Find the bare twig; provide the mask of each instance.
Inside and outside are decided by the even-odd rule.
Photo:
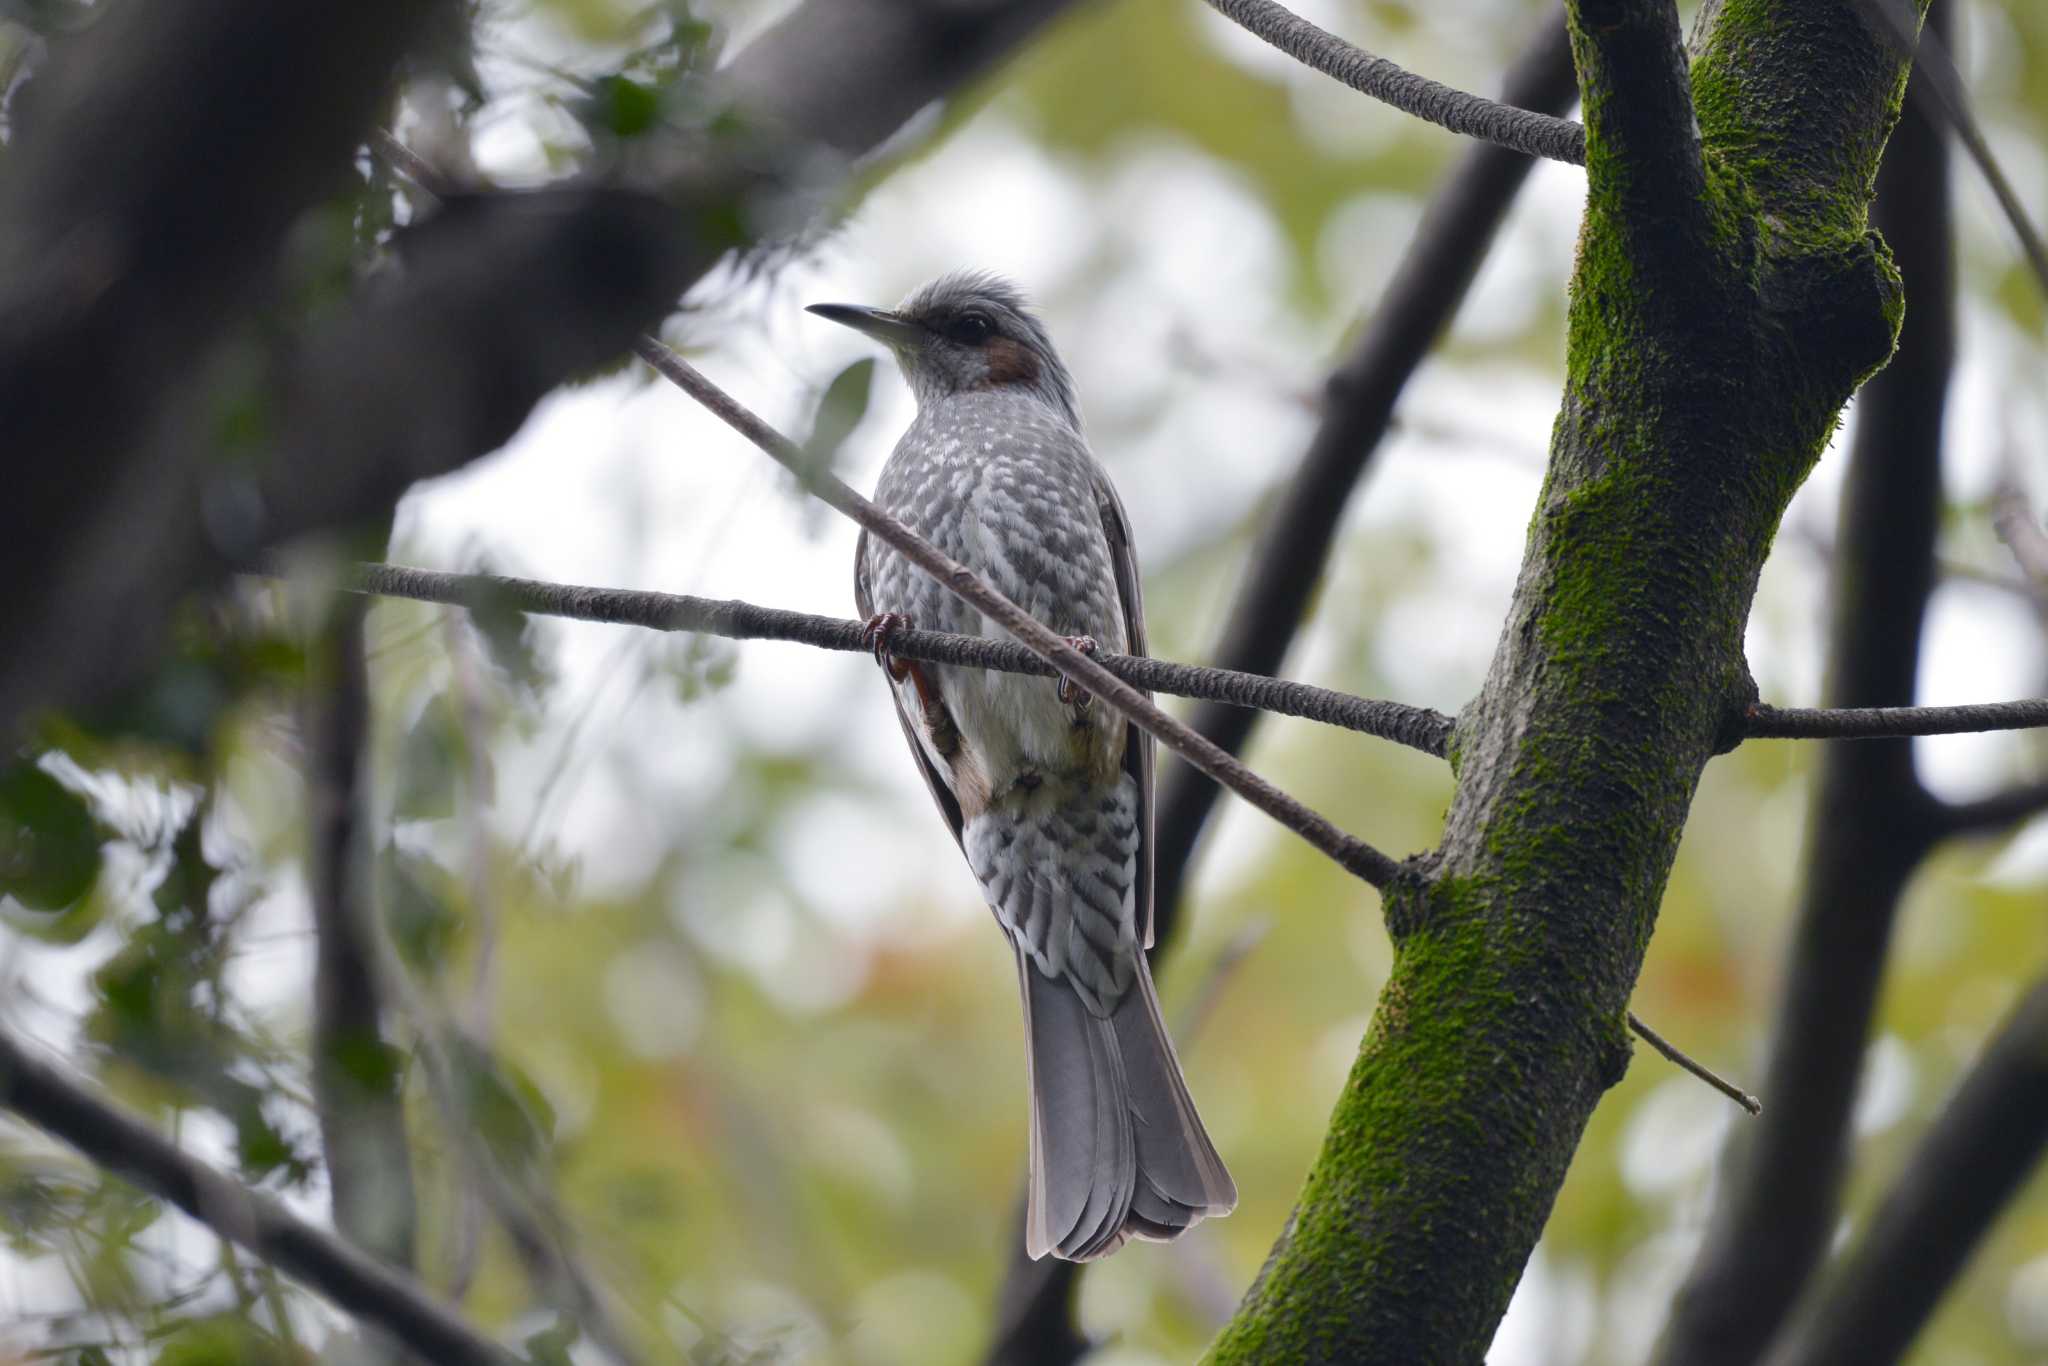
[[[1277,505],[1252,551],[1213,657],[1216,665],[1256,675],[1277,674],[1309,609],[1351,497],[1368,472],[1408,381],[1454,316],[1534,161],[1525,156],[1487,143],[1470,148],[1427,208],[1385,293],[1369,309],[1357,339],[1325,383],[1320,421],[1298,464],[1278,491]],[[1168,763],[1161,768],[1155,848],[1155,932],[1159,945],[1171,942],[1192,856],[1218,791],[1184,766]],[[1548,112],[1569,109],[1578,89],[1561,10],[1553,14],[1506,75],[1502,97],[1511,104]],[[1224,704],[1195,707],[1189,724],[1231,753],[1242,753],[1257,715]]]
[[[1762,1114],[1762,1107],[1760,1100],[1692,1058],[1652,1029],[1631,1011],[1627,1017],[1631,1030],[1648,1043],[1668,1060],[1735,1102],[1753,1116]]]
[[[806,481],[807,489],[900,553],[1090,693],[1115,708],[1135,724],[1370,885],[1382,889],[1399,875],[1400,864],[1371,846],[1346,833],[1160,709],[1144,695],[1045,627],[967,568],[943,554],[901,522],[831,474],[813,471],[803,452],[659,341],[644,336],[635,344],[638,355],[774,459]]]
[[[716,635],[729,638],[791,641],[836,651],[868,653],[861,622],[763,607],[745,602],[638,591],[594,588],[496,576],[440,572],[386,564],[361,564],[347,571],[346,586],[360,592],[471,607],[488,605],[565,618]],[[1143,657],[1100,653],[1092,658],[1136,688],[1298,717],[1374,735],[1441,758],[1453,721],[1442,713],[1294,682]],[[891,652],[908,659],[1052,677],[1059,671],[1024,646],[988,638],[906,629],[891,635]]]
[[[77,1149],[88,1158],[180,1208],[223,1238],[243,1247],[301,1281],[359,1320],[375,1325],[431,1361],[452,1366],[513,1366],[517,1358],[444,1306],[428,1298],[413,1280],[381,1265],[340,1238],[301,1221],[268,1196],[245,1187],[187,1155],[132,1116],[31,1056],[11,1034],[0,1030],[0,1104]]]
[[[1573,164],[1584,164],[1586,153],[1585,130],[1577,123],[1486,99],[1422,77],[1331,34],[1270,0],[1207,0],[1214,10],[1291,57],[1359,92],[1437,126],[1536,157]]]
[[[2041,728],[2048,725],[2048,699],[2022,699],[2003,703],[1930,706],[1813,708],[1779,708],[1757,703],[1750,708],[1744,734],[1751,738],[1826,739],[1879,739]]]
[[[1934,1122],[1839,1271],[1812,1310],[1766,1359],[1773,1366],[1816,1366],[1820,1363],[1897,1361],[1906,1358],[1909,1347],[1992,1224],[2007,1209],[2048,1148],[2048,980],[2037,983],[2008,1016]]]

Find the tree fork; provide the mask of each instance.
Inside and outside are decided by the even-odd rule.
[[[1442,845],[1384,889],[1395,964],[1292,1223],[1212,1353],[1217,1361],[1472,1361],[1482,1358],[1541,1230],[1592,1109],[1627,1065],[1625,1014],[1701,770],[1752,693],[1741,642],[1758,575],[1786,503],[1817,460],[1850,393],[1889,356],[1901,314],[1897,274],[1865,218],[1879,153],[1898,111],[1907,63],[1845,3],[1733,0],[1709,4],[1689,74],[1669,0],[1579,0],[1569,15],[1588,128],[1588,198],[1569,310],[1567,383],[1515,596],[1484,690],[1460,717],[1451,752],[1459,778]]]

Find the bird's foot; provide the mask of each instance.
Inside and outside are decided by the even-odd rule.
[[[1078,711],[1085,711],[1092,704],[1092,696],[1063,675],[1058,681],[1057,696],[1062,703],[1072,706]],[[1099,650],[1098,642],[1091,636],[1082,635],[1065,638],[1068,644],[1080,654],[1092,656]]]
[[[891,636],[900,631],[914,629],[914,622],[905,614],[885,611],[869,617],[863,628],[863,640],[873,654],[877,663],[883,667],[893,682],[901,682],[912,670],[913,662],[898,659],[888,652],[888,643]]]

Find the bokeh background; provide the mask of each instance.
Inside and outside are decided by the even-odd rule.
[[[872,663],[863,657],[551,621],[477,628],[447,609],[386,602],[371,615],[380,891],[419,994],[487,1042],[516,1160],[558,1191],[583,1257],[675,1354],[699,1361],[961,1362],[982,1350],[1012,1242],[1026,1134],[1015,969],[908,760]],[[815,300],[888,303],[942,270],[991,267],[1028,289],[1078,378],[1091,439],[1124,493],[1141,551],[1155,652],[1199,663],[1216,635],[1263,512],[1311,433],[1322,375],[1379,292],[1460,143],[1293,65],[1190,0],[1089,4],[880,162],[838,229],[800,252],[720,273],[667,330],[712,376],[788,431],[806,431],[827,387],[875,348],[801,310]],[[207,718],[205,769],[105,746],[50,765],[113,832],[93,893],[59,918],[0,903],[0,1014],[218,1159],[326,1218],[303,1068],[311,960],[295,701],[259,690]],[[1160,977],[1196,1098],[1244,1194],[1239,1211],[1172,1246],[1135,1245],[1083,1277],[1079,1319],[1118,1366],[1190,1360],[1230,1311],[1287,1215],[1389,966],[1375,895],[1252,811],[1226,801],[1198,856],[1186,923]],[[1558,394],[1581,172],[1539,166],[1449,336],[1408,389],[1286,672],[1303,680],[1453,711],[1477,690],[1506,610]],[[503,451],[404,500],[390,559],[851,615],[853,529],[675,391],[634,367],[558,392]],[[1698,1239],[1734,1107],[1642,1051],[1596,1116],[1490,1358],[1498,1366],[1642,1361]],[[2048,675],[2043,616],[1989,526],[1989,496],[2003,477],[2048,506],[2042,301],[1975,173],[1958,162],[1962,352],[1950,413],[1942,558],[1920,688],[1930,704],[2040,695]],[[18,1125],[0,1124],[0,1355],[101,1340],[113,1361],[156,1355],[184,1322],[236,1313],[317,1345],[336,1321],[311,1297],[224,1273],[210,1234],[92,1177]],[[2048,953],[2048,819],[2004,839],[1946,848],[1912,885],[1861,1098],[1847,1228],[1868,1209],[1993,1024]],[[1711,1065],[1753,1082],[1795,889],[1814,746],[1753,741],[1708,769],[1635,1000],[1637,1012]],[[593,153],[579,100],[676,13],[619,0],[490,4],[476,60],[485,102],[458,118],[415,106],[399,134],[509,184],[558,176]],[[1432,846],[1451,786],[1442,764],[1357,735],[1269,718],[1248,753],[1255,768],[1392,853]],[[1915,1354],[1928,1364],[2048,1361],[2048,1183],[2037,1178],[1995,1232]],[[2038,219],[2048,202],[2048,12],[2026,0],[1977,0],[1961,9],[1956,53],[1998,154]],[[1451,85],[1488,92],[1548,8],[1520,0],[1312,1],[1303,15]],[[1791,509],[1759,594],[1748,648],[1767,701],[1817,700],[1841,440]],[[461,1194],[450,1138],[414,1085],[426,1277],[500,1325],[531,1301],[515,1257]],[[223,1076],[263,1092],[254,1121],[117,1053],[137,1006],[179,971],[193,975],[181,1000],[229,1055]],[[2048,746],[2023,733],[1918,741],[1929,786],[1961,800],[2045,771]],[[167,883],[205,866],[219,928],[197,968],[137,953],[166,922]],[[912,407],[884,359],[839,464],[868,488]],[[784,7],[736,0],[692,7],[733,48]],[[290,633],[292,594],[248,584],[237,611]]]

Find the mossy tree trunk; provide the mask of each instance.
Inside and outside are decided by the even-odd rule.
[[[1220,1362],[1480,1361],[1539,1235],[1593,1107],[1629,1061],[1626,1011],[1699,776],[1754,696],[1741,646],[1758,575],[1787,502],[1818,459],[1851,392],[1889,356],[1903,309],[1896,271],[1866,219],[1880,153],[1897,113],[1908,65],[1850,0],[1707,0],[1689,67],[1670,0],[1577,0],[1568,7],[1588,126],[1588,196],[1569,313],[1567,382],[1513,603],[1484,690],[1460,718],[1454,749],[1458,785],[1441,847],[1410,864],[1385,897],[1394,968],[1288,1230],[1212,1354]]]

